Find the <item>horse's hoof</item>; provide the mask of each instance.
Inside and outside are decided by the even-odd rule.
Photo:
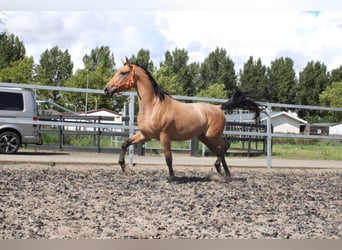
[[[127,167],[123,167],[122,170],[124,174],[124,175],[128,176],[130,172],[130,169]]]
[[[216,173],[214,174],[210,174],[209,176],[209,180],[211,181],[222,182],[224,177],[223,178],[222,174]]]
[[[230,176],[226,176],[228,175],[224,176],[224,182],[229,182],[233,181],[233,178],[229,175]]]
[[[175,176],[169,176],[168,175],[167,180],[169,183],[174,181],[175,180]]]

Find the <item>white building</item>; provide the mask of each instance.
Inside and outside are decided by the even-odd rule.
[[[105,124],[122,125],[122,116],[118,113],[111,110],[104,108],[100,108],[102,109],[88,111],[85,115],[85,113],[81,113],[77,116],[72,118],[66,119],[64,119],[64,121],[69,122],[93,123],[97,121],[93,120],[88,119],[88,118],[101,116],[102,117],[107,117],[111,119],[109,119],[101,120],[101,124]],[[64,126],[64,129],[67,130],[76,131],[74,130],[83,131],[94,131],[95,128],[91,127],[80,126],[74,127],[76,126]],[[122,130],[118,128],[114,129],[114,128],[109,130],[114,131],[120,131]],[[87,119],[86,118],[82,119],[83,116],[87,116]]]
[[[273,132],[276,133],[286,133],[299,134],[300,132],[300,126],[308,123],[304,120],[299,118],[295,112],[286,112],[282,111],[284,112],[275,113],[271,115],[271,120],[273,128]],[[264,118],[260,121],[265,122],[266,122],[267,118]]]
[[[114,111],[104,108],[102,108],[100,109],[88,111],[85,115],[85,113],[81,113],[80,115],[89,116],[100,116],[109,117],[113,117],[114,124],[115,123],[121,124],[122,122],[122,116],[118,113]],[[105,123],[104,121],[103,123]]]
[[[329,135],[342,135],[342,124],[336,124],[338,125],[333,125],[329,127]]]

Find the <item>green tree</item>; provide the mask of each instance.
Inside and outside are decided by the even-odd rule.
[[[87,54],[83,57],[83,61],[85,68],[85,69],[94,70],[95,68],[99,68],[104,70],[105,71],[109,69],[110,70],[114,71],[115,69],[115,61],[113,53],[111,53],[109,46],[101,46],[99,47],[94,48],[96,49],[92,49],[89,55]]]
[[[267,87],[266,66],[263,65],[260,58],[255,61],[251,55],[244,65],[243,64],[243,68],[240,72],[240,77],[239,79],[242,90],[251,93],[255,99],[269,101],[270,99],[269,89]]]
[[[123,106],[122,107],[125,97],[123,96],[115,96],[111,98],[102,94],[90,94],[82,93],[66,92],[63,99],[60,103],[71,110],[79,112],[87,112],[90,110],[101,108],[107,108],[116,111],[121,111]],[[65,84],[65,86],[74,88],[95,89],[102,89],[112,76],[113,72],[109,69],[105,72],[103,72],[103,68],[97,67],[93,70],[88,72],[88,69],[81,69],[77,70],[75,74],[69,78]]]
[[[330,81],[330,83],[342,81],[342,64],[341,66],[335,69],[331,70]]]
[[[152,61],[150,58],[150,51],[147,49],[140,49],[137,54],[137,56],[133,55],[129,58],[130,62],[134,62],[141,66],[145,68],[150,72],[153,73],[154,71],[154,66]]]
[[[296,87],[297,83],[296,78],[296,74],[294,68],[293,69],[294,64],[293,60],[287,57],[281,57],[271,62],[271,66],[267,68],[268,86],[270,96],[269,101],[278,103],[285,103],[292,104],[296,102]]]
[[[323,91],[319,96],[320,104],[324,106],[341,108],[342,106],[342,81],[338,81],[340,82],[334,82]],[[342,120],[342,112],[337,112],[329,111],[328,113],[328,117],[330,122],[341,122]]]
[[[10,67],[3,68],[0,72],[0,81],[6,82],[19,83],[31,83],[35,82],[36,70],[36,66],[34,65],[34,61],[33,57],[26,57],[26,55],[23,59],[16,61],[12,62]]]
[[[198,84],[200,79],[200,64],[197,62],[191,62],[187,67],[187,71],[186,84],[183,84],[184,91],[182,91],[186,94],[184,95],[193,96],[201,90],[198,88]]]
[[[187,51],[184,49],[179,49],[177,47],[173,52],[167,51],[166,50],[164,63],[161,63],[161,67],[163,65],[169,68],[171,72],[176,73],[181,71],[185,69],[186,67],[189,59]]]
[[[26,52],[25,47],[22,41],[20,41],[18,37],[13,34],[7,34],[6,32],[2,32],[1,34],[0,32],[0,70],[4,68],[10,67],[12,63],[16,61],[21,60],[24,58]]]
[[[225,91],[227,96],[228,96],[233,92],[236,87],[237,83],[237,78],[234,67],[234,63],[230,57],[227,54],[226,50],[221,48],[216,47],[215,51],[209,53],[209,54],[201,65],[200,70],[200,81],[199,85],[201,89],[207,89],[210,85],[219,83],[223,83],[225,87]]]
[[[205,90],[201,90],[197,95],[199,97],[215,98],[226,99],[227,97],[225,86],[224,84],[220,84],[216,83],[211,85],[206,89]]]
[[[179,84],[177,84],[177,75],[169,70],[169,68],[165,66],[161,66],[157,72],[155,74],[155,78],[158,84],[163,89],[170,94],[175,95],[181,95],[183,94],[183,90],[181,85]]]
[[[171,78],[176,74],[176,80],[175,84],[179,85],[176,90],[182,89],[183,91],[182,95],[191,96],[195,95],[196,89],[196,83],[195,81],[198,74],[199,67],[197,63],[192,63],[188,66],[188,61],[189,59],[187,51],[184,49],[180,49],[176,48],[173,52],[167,51],[165,54],[165,60],[159,66],[168,68],[161,73],[168,74],[163,76]]]
[[[168,83],[174,85],[175,84],[178,86],[177,89],[182,89],[183,92],[182,95],[186,95],[184,90],[188,84],[187,84],[185,79],[187,78],[187,64],[189,59],[188,52],[184,49],[180,49],[176,48],[174,51],[170,52],[171,51],[166,51],[165,54],[165,58],[164,63],[162,62],[160,66],[162,67],[163,66],[168,68],[169,69],[161,72],[168,74],[165,76],[174,79],[173,76],[177,76],[175,78],[175,82],[173,83]]]
[[[110,80],[114,73],[114,65],[115,67],[114,55],[110,52],[109,47],[101,46],[91,50],[90,54],[86,54],[83,58],[84,65],[84,69],[77,70],[75,74],[66,81],[65,86],[76,88],[103,89],[106,83]],[[107,108],[116,111],[121,111],[126,98],[123,96],[115,96],[112,98],[108,98],[108,96],[103,95],[80,93],[74,93],[70,92],[65,94],[64,105],[75,111],[80,112],[101,108]]]
[[[62,87],[69,77],[72,75],[73,65],[70,54],[69,54],[68,50],[63,51],[58,48],[58,46],[56,46],[51,49],[46,49],[41,55],[40,59],[40,63],[38,67],[38,75],[37,73],[38,82],[44,85],[53,86],[58,86]],[[58,91],[43,91],[45,92],[40,92],[40,96],[48,99],[52,99],[55,103],[64,98]]]
[[[325,90],[329,83],[329,75],[326,67],[323,63],[319,62],[310,61],[303,70],[299,74],[298,90],[297,93],[298,102],[303,105],[319,105],[320,101],[319,100],[319,96],[321,92]],[[299,115],[304,118],[311,121],[319,121],[320,117],[319,116],[319,112],[314,110],[300,110]]]

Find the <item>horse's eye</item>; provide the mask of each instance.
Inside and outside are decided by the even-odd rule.
[[[122,72],[124,71],[120,72],[121,75],[125,75],[127,72]]]

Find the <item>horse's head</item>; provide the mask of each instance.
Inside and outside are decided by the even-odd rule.
[[[131,64],[127,58],[126,56],[126,61],[123,61],[123,65],[115,74],[112,78],[106,85],[104,89],[105,93],[111,96],[114,94],[119,94],[123,92],[127,91],[134,87],[136,81],[135,74],[135,65]]]

